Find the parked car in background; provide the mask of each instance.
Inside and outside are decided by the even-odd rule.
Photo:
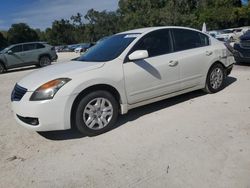
[[[91,47],[95,44],[93,43],[85,43],[80,45],[76,48],[75,48],[74,52],[77,53],[81,53],[85,52]]]
[[[235,32],[234,31],[236,30],[232,29],[224,29],[226,30],[221,30],[220,33],[222,33],[216,36],[219,38],[224,38],[224,41],[227,41],[232,42],[236,40],[237,38],[237,36]]]
[[[250,31],[247,31],[245,34],[240,37],[240,41],[239,43],[235,43],[234,46],[234,50],[235,50],[234,54],[236,62],[241,63],[250,63]]]
[[[42,42],[31,42],[29,43],[23,43],[12,45],[6,48],[0,52],[0,73],[2,73],[8,70],[8,69],[26,66],[35,65],[42,67],[46,66],[51,64],[51,62],[57,60],[58,56],[57,55],[54,47],[46,43]]]
[[[222,32],[220,31],[215,30],[213,31],[209,31],[208,34],[220,41],[225,42],[227,41],[227,37],[226,39],[225,36],[222,36]]]
[[[233,67],[234,59],[231,53],[227,49],[225,45],[212,37],[194,29],[181,27],[152,27],[133,30],[120,33],[109,37],[98,43],[84,54],[76,61],[69,63],[59,64],[31,73],[16,84],[13,90],[11,98],[13,111],[17,122],[29,129],[36,131],[41,131],[64,130],[75,126],[82,134],[91,136],[103,133],[111,129],[115,124],[119,113],[124,114],[129,110],[137,107],[178,95],[200,89],[204,89],[207,93],[215,93],[223,89],[223,85],[226,77],[231,71]]]
[[[233,32],[236,36],[235,35],[236,39],[239,39],[241,35],[242,36],[243,35],[245,30],[242,29],[244,28],[235,28],[234,27]]]

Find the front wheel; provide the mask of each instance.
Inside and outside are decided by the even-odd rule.
[[[115,98],[109,92],[100,90],[101,91],[97,91],[87,94],[89,95],[84,96],[80,99],[78,105],[77,103],[74,116],[74,120],[76,128],[83,134],[89,136],[95,136],[106,132],[112,129],[116,122],[118,115],[118,104]]]
[[[214,64],[210,69],[207,76],[206,85],[204,89],[205,92],[210,93],[215,93],[221,90],[223,86],[225,78],[225,72],[223,66],[220,64]]]

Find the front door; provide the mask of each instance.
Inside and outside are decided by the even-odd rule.
[[[23,60],[23,51],[22,47],[24,46],[21,45],[17,45],[13,47],[8,51],[11,51],[11,53],[5,53],[5,56],[8,68],[12,68],[16,67],[21,66],[25,63]]]
[[[132,49],[129,54],[137,50],[147,50],[149,54],[149,58],[132,62],[133,61],[128,61],[123,64],[124,70],[126,92],[127,92],[128,103],[132,104],[146,100],[164,95],[178,91],[180,89],[180,85],[179,81],[180,77],[179,68],[179,64],[175,60],[176,57],[172,54],[173,48],[172,43],[170,39],[170,31],[167,29],[160,30],[154,31],[142,37]]]

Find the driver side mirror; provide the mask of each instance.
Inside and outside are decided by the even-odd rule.
[[[10,55],[14,53],[13,52],[12,50],[8,50],[7,53],[8,54]]]
[[[129,60],[133,61],[134,60],[139,60],[144,59],[149,57],[148,51],[146,50],[138,50],[136,51],[135,51],[128,56]]]

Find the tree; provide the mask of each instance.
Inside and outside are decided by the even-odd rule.
[[[240,0],[215,0],[217,1],[212,1],[208,4],[206,8],[200,10],[199,15],[199,21],[202,22],[206,22],[208,26],[208,28],[213,29],[221,29],[235,27],[243,26],[245,22],[246,24],[247,22],[246,20],[250,12],[248,8],[248,13],[244,12],[247,8],[243,7]]]
[[[166,16],[164,11],[169,1],[165,0],[161,0],[157,1],[153,0],[146,0],[142,1],[138,0],[120,0],[119,3],[119,8],[118,12],[119,12],[122,18],[122,26],[124,30],[127,29],[131,29],[139,27],[143,27],[165,25],[169,20]]]
[[[97,11],[91,8],[84,17],[81,13],[71,16],[69,20],[65,19],[57,20],[54,21],[51,28],[48,28],[44,31],[36,30],[40,40],[47,41],[54,45],[70,44],[84,42],[94,42],[105,36],[108,36],[121,31],[143,27],[160,26],[173,25],[191,27],[198,29],[201,29],[203,22],[206,22],[209,30],[230,28],[242,26],[250,24],[250,4],[242,6],[241,0],[163,0],[119,0],[119,6],[118,10],[110,12],[106,11]]]
[[[51,28],[46,29],[45,34],[46,32],[46,38],[49,43],[53,45],[61,45],[77,43],[74,35],[73,34],[74,30],[74,26],[68,21],[70,20],[60,19],[62,20],[58,20],[54,21]]]
[[[4,48],[8,45],[7,40],[1,32],[0,33],[0,49]]]
[[[90,9],[85,16],[85,19],[89,22],[84,26],[86,26],[85,31],[86,38],[88,42],[94,42],[106,36],[116,33],[120,31],[120,26],[119,24],[120,22],[118,14],[115,12],[111,12],[103,11],[101,12],[93,10],[95,9]]]
[[[39,39],[39,38],[35,30],[30,28],[27,24],[23,23],[19,23],[17,24],[13,24],[10,29],[9,28],[7,35],[8,33],[8,42],[12,44],[26,42],[38,41]]]
[[[70,20],[74,23],[73,24],[74,30],[72,34],[74,35],[76,41],[79,42],[84,42],[86,39],[85,33],[86,27],[84,23],[83,22],[82,18],[82,14],[78,13],[75,15],[71,16]]]

